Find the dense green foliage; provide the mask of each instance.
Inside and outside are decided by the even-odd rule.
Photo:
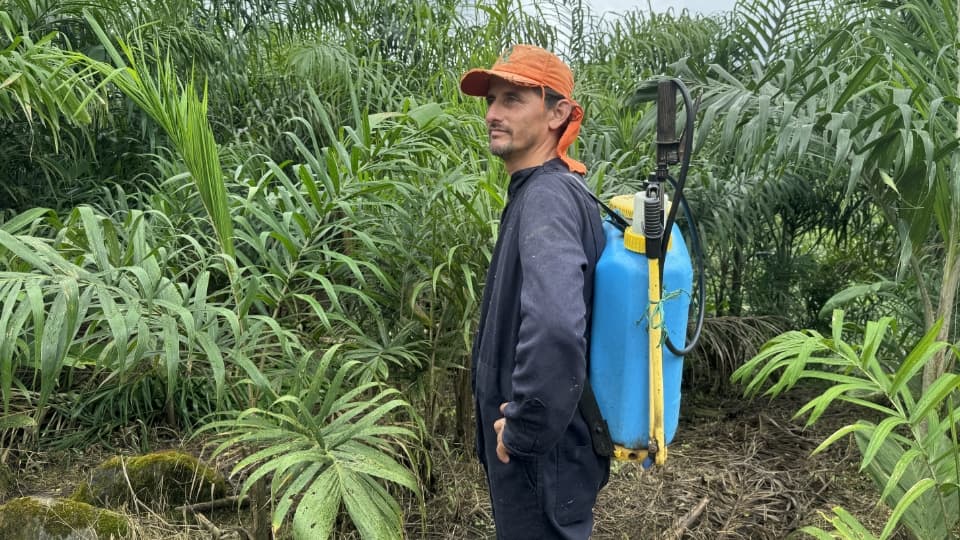
[[[943,380],[952,380],[958,327],[954,311],[960,274],[960,176],[958,172],[958,6],[934,1],[741,0],[733,13],[712,17],[634,12],[600,18],[580,0],[244,1],[157,0],[7,0],[0,7],[0,328],[0,369],[4,438],[27,434],[47,445],[77,446],[138,422],[215,435],[222,450],[247,453],[235,470],[245,492],[269,479],[275,530],[290,521],[294,531],[354,527],[369,539],[399,536],[404,522],[396,490],[421,493],[433,453],[470,436],[469,350],[474,319],[505,193],[503,167],[486,153],[482,101],[459,95],[457,82],[465,68],[490,64],[508,43],[531,42],[556,50],[573,65],[587,119],[575,152],[589,167],[588,183],[603,195],[634,192],[652,167],[654,109],[639,90],[641,81],[663,75],[681,77],[701,101],[687,197],[700,221],[708,269],[706,337],[691,363],[697,373],[721,381],[778,328],[813,327],[814,333],[782,337],[737,375],[754,391],[780,373],[775,393],[810,375],[803,366],[817,350],[819,378],[841,384],[812,406],[814,415],[839,395],[864,405],[865,392],[893,402],[881,424],[850,427],[864,437],[864,465],[912,531],[917,520],[905,508],[933,497],[956,500],[957,471],[942,464],[956,446]],[[853,354],[842,340],[859,326],[868,330],[865,354]],[[832,308],[843,306],[848,324],[833,322],[831,339],[820,337]],[[893,316],[892,335],[867,322]],[[837,534],[856,519],[838,512]]]

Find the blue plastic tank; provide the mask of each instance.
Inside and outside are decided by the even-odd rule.
[[[628,229],[626,243],[624,233],[605,220],[603,227],[607,243],[596,268],[593,315],[591,336],[589,377],[601,412],[607,422],[614,444],[629,450],[647,449],[650,430],[649,381],[648,259],[643,252],[643,239]],[[674,224],[663,270],[663,329],[675,346],[682,348],[685,344],[693,277],[690,255],[678,227]],[[682,357],[672,354],[664,343],[663,348],[664,424],[666,444],[671,442],[677,430],[681,393]],[[633,196],[616,197],[610,204],[627,218],[632,217]]]

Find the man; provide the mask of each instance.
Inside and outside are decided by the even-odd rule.
[[[480,323],[473,350],[473,381],[477,419],[477,452],[487,474],[498,540],[585,539],[592,533],[592,511],[599,489],[608,481],[609,459],[593,452],[590,431],[578,408],[587,373],[588,336],[592,305],[594,268],[604,243],[598,209],[589,199],[582,176],[587,169],[565,153],[578,134],[584,111],[572,98],[574,84],[571,69],[546,49],[518,44],[505,52],[490,70],[474,69],[463,75],[460,85],[465,94],[486,98],[490,152],[502,159],[511,177],[506,205],[484,292]]]

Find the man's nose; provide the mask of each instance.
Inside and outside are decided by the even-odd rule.
[[[496,121],[500,119],[499,107],[497,107],[495,103],[488,104],[487,111],[485,117],[486,123],[489,125]]]

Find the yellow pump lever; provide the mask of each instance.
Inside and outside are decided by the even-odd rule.
[[[650,420],[649,424],[650,434],[648,448],[654,449],[656,465],[663,465],[667,457],[667,450],[665,442],[664,415],[664,398],[662,348],[662,311],[660,307],[661,296],[659,259],[650,258],[648,263],[649,273],[649,288],[648,292],[649,304],[648,318],[649,330],[649,378]]]

